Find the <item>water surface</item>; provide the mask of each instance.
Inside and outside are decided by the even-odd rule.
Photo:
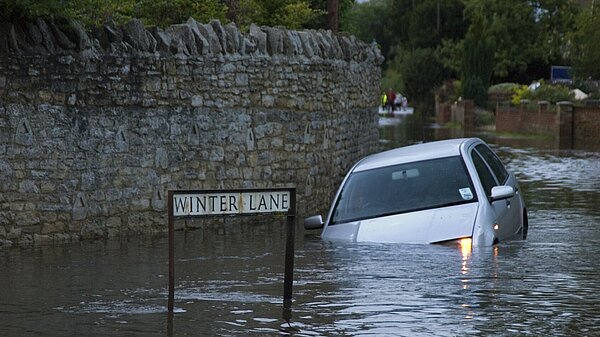
[[[344,244],[323,242],[315,233],[297,232],[293,316],[289,324],[282,320],[282,303],[285,238],[284,223],[267,218],[259,224],[246,223],[233,235],[201,230],[176,234],[176,282],[175,315],[170,323],[167,314],[167,241],[164,237],[79,243],[65,246],[0,250],[0,336],[40,335],[45,336],[83,335],[88,336],[267,336],[292,334],[296,336],[559,336],[600,336],[600,223],[600,154],[594,152],[557,150],[548,145],[543,150],[488,138],[497,152],[519,179],[529,211],[530,227],[528,240],[466,250],[455,247],[427,245],[377,244]],[[411,123],[387,121],[381,131],[388,147],[419,141],[436,133],[425,127],[406,127]]]

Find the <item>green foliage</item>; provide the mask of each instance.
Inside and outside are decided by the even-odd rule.
[[[441,63],[437,58],[434,50],[429,48],[419,48],[412,50],[401,50],[396,52],[396,56],[386,73],[386,77],[391,78],[391,74],[398,74],[396,76],[402,80],[403,94],[412,100],[433,101],[433,90],[442,83],[448,74]]]
[[[465,39],[464,44],[462,71],[463,86],[462,91],[463,97],[467,99],[473,99],[478,106],[485,106],[487,99],[487,91],[489,87],[494,63],[494,48],[492,40],[487,34],[483,25],[483,19],[480,17],[476,17],[469,30]]]
[[[386,34],[387,28],[384,22],[389,4],[389,0],[371,0],[361,4],[354,5],[350,11],[346,15],[345,20],[341,22],[341,26],[342,30],[347,31],[363,41],[368,42],[375,40],[381,45],[386,44],[387,49],[391,44],[387,42],[387,37],[383,34]]]
[[[201,1],[189,0],[141,0],[135,2],[132,15],[143,21],[145,25],[156,25],[161,27],[165,27],[174,24],[184,23],[188,18],[192,17],[200,22],[207,22],[213,19],[218,19],[225,22],[226,5],[216,0],[205,0]]]
[[[165,27],[174,24],[184,23],[188,18],[192,17],[200,22],[208,22],[213,19],[217,19],[225,23],[233,21],[242,28],[247,28],[252,22],[259,25],[276,26],[280,25],[290,29],[315,28],[325,28],[325,11],[318,6],[324,6],[321,1],[315,1],[314,5],[308,0],[77,0],[0,0],[0,14],[4,20],[29,19],[36,17],[57,17],[72,18],[80,21],[86,25],[100,25],[110,20],[114,20],[118,23],[124,23],[133,18],[139,18],[145,25]],[[348,4],[353,0],[341,0],[341,13],[345,13],[352,7]],[[322,22],[323,26],[317,26]]]
[[[595,90],[597,91],[591,91],[588,95],[588,99],[600,100],[600,90]]]
[[[510,0],[501,1],[491,0],[465,0],[465,15],[472,25],[476,19],[481,20],[484,31],[484,35],[492,41],[495,49],[494,58],[494,75],[498,78],[505,78],[512,74],[525,72],[532,68],[532,64],[547,68],[552,64],[563,64],[568,54],[569,39],[567,35],[574,27],[574,20],[578,5],[569,0],[544,0],[532,1]]]
[[[193,17],[200,21],[206,22],[213,18],[224,20],[227,7],[220,0],[142,0],[138,1],[130,0],[81,0],[77,1],[71,0],[0,0],[0,10],[8,16],[4,19],[11,19],[8,15],[17,16],[23,19],[30,19],[36,17],[59,17],[76,19],[87,25],[100,25],[110,20],[114,20],[118,23],[123,23],[135,17],[140,19],[147,25],[166,26],[172,24],[185,22],[189,17]]]
[[[600,79],[600,23],[599,10],[595,7],[596,13],[591,10],[583,11],[579,17],[577,23],[577,30],[574,34],[575,48],[574,61],[576,74],[583,78],[590,78]]]
[[[62,16],[78,20],[85,25],[101,25],[111,20],[112,20],[119,24],[122,24],[130,20],[134,15],[134,3],[131,1],[105,0],[107,1],[97,0],[83,0],[79,1],[69,1],[65,13],[58,16]]]
[[[385,71],[381,80],[381,89],[384,93],[390,88],[406,96],[406,89],[402,75],[398,72],[392,69],[389,69]]]
[[[465,15],[471,22],[470,32],[475,30],[473,25],[477,25],[478,33],[494,45],[494,51],[493,69],[495,74],[500,77],[507,76],[509,72],[513,70],[522,71],[526,69],[528,62],[533,56],[532,44],[537,37],[533,11],[528,2],[517,0],[507,0],[500,2],[493,0],[465,0]]]
[[[312,16],[311,19],[303,23],[302,28],[311,29],[327,29],[327,0],[304,0],[304,2],[307,2],[317,15]],[[350,14],[353,9],[355,4],[355,0],[338,0],[338,11],[339,19],[340,31],[348,31],[342,28],[345,27],[344,21],[348,19],[351,14]],[[268,0],[261,0],[266,1]]]
[[[574,96],[569,88],[563,85],[557,85],[549,84],[540,79],[540,85],[535,89],[531,89],[527,86],[523,85],[515,87],[513,96],[511,102],[513,105],[520,105],[522,100],[539,101],[547,101],[553,104],[562,101],[574,101]]]
[[[234,20],[236,24],[244,29],[253,23],[266,26],[284,26],[289,29],[300,29],[307,28],[326,14],[323,10],[311,6],[308,1],[300,0],[273,0],[269,1],[253,0],[241,0],[237,2],[238,9]]]
[[[464,79],[463,92],[463,97],[466,99],[470,99],[474,100],[475,104],[479,106],[484,106],[487,100],[486,88],[481,78],[476,76],[469,76]]]
[[[452,40],[460,40],[464,35],[466,27],[462,17],[463,6],[461,0],[422,0],[418,1],[408,0],[370,0],[365,3],[355,4],[342,23],[342,28],[362,40],[369,43],[374,40],[381,46],[382,53],[386,58],[384,68],[388,68],[395,58],[399,48],[411,50],[416,49],[436,49],[443,39]],[[439,5],[439,30],[437,24],[438,20],[438,3]]]
[[[409,63],[406,53],[397,55],[400,50],[435,49],[435,57],[427,59],[432,61],[431,68],[437,70],[440,63],[444,74],[462,77],[465,97],[475,99],[478,104],[484,104],[487,97],[487,89],[493,78],[499,79],[524,73],[532,69],[549,69],[550,62],[562,62],[566,54],[566,34],[573,26],[573,19],[577,7],[569,0],[544,0],[532,1],[510,0],[503,1],[489,0],[450,0],[446,1],[428,0],[419,1],[407,0],[372,0],[355,6],[346,27],[364,41],[369,42],[375,39],[381,46],[386,60],[384,64],[386,79],[401,79],[409,91],[426,81],[404,74],[393,76],[389,74],[400,71],[399,65]],[[424,77],[436,77],[426,73]]]
[[[535,55],[537,59],[549,65],[564,64],[569,56],[569,50],[572,43],[570,35],[576,28],[576,19],[581,7],[574,4],[574,1],[566,0],[538,0],[530,3],[534,9],[534,17],[539,36],[544,38],[538,38],[534,40]]]
[[[70,5],[68,1],[52,0],[0,0],[0,18],[4,21],[13,21],[25,20],[39,16],[46,17],[54,14],[60,16],[66,16],[68,12]]]
[[[574,100],[574,95],[571,93],[569,88],[563,85],[556,85],[548,84],[543,81],[540,81],[540,85],[537,89],[533,90],[528,90],[523,94],[522,99],[528,99],[532,101],[547,101],[553,104],[562,101],[570,101]]]
[[[390,32],[389,36],[395,44],[401,44],[406,48],[434,48],[440,44],[443,39],[461,39],[467,31],[462,16],[464,8],[462,1],[456,0],[446,0],[442,1],[434,0],[423,0],[419,1],[407,0],[392,0],[389,3],[388,11],[384,13],[390,17],[386,22],[389,26],[387,28]]]
[[[518,84],[510,82],[505,82],[507,83],[500,83],[493,85],[488,89],[488,93],[514,93],[515,89],[516,89],[522,86]]]
[[[453,76],[459,76],[462,71],[462,67],[464,48],[464,40],[455,40],[443,39],[440,45],[437,49],[437,53],[439,58],[442,63],[448,70],[452,72]]]
[[[309,4],[305,2],[296,2],[285,5],[275,17],[276,21],[280,25],[285,26],[290,29],[299,29],[303,28],[304,23],[308,22],[315,19],[318,15],[324,15],[325,13],[310,8]]]
[[[514,105],[520,105],[522,99],[526,99],[523,97],[525,96],[527,92],[529,92],[528,86],[524,85],[518,85],[513,88],[514,93],[511,99],[511,103]]]

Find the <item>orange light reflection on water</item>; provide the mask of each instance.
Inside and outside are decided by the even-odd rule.
[[[466,291],[469,287],[470,278],[467,275],[469,271],[468,261],[471,255],[472,251],[472,238],[464,238],[459,240],[459,244],[461,251],[462,256],[461,273],[465,276],[461,279],[462,285],[462,289]],[[474,319],[475,314],[468,304],[462,304],[463,307],[467,312],[464,318],[468,320]]]
[[[472,238],[464,238],[459,241],[460,244],[463,261],[466,261],[471,254],[472,250]]]
[[[470,238],[464,238],[459,241],[462,255],[462,259],[461,272],[464,276],[465,275],[467,274],[469,270],[468,263],[468,258],[470,257],[472,249],[472,239]],[[469,280],[466,279],[462,280],[463,284],[463,289],[468,289],[468,281]]]

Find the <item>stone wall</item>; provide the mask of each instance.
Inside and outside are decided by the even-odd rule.
[[[166,231],[166,192],[170,189],[194,189],[251,188],[292,186],[297,188],[299,217],[325,212],[342,177],[355,161],[378,150],[377,109],[382,57],[375,46],[365,44],[352,37],[334,35],[329,31],[292,31],[276,28],[251,26],[249,33],[242,33],[233,25],[221,25],[217,20],[203,25],[193,20],[164,29],[147,29],[137,20],[123,27],[105,26],[88,33],[77,23],[39,19],[23,25],[0,24],[0,245],[60,242],[144,233],[157,233]],[[220,221],[212,219],[193,224],[197,226]]]
[[[555,138],[557,147],[568,149],[577,149],[596,150],[600,149],[600,108],[574,105],[570,102],[559,102],[555,107],[547,102],[542,101],[536,103],[538,108],[532,108],[530,103],[526,102],[518,107],[511,106],[508,102],[497,104],[496,113],[496,131],[545,135]]]

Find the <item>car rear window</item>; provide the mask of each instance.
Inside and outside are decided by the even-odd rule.
[[[475,191],[461,156],[450,157],[379,168],[351,174],[348,178],[337,200],[333,214],[331,224],[339,223],[388,215],[449,206],[477,201]]]

